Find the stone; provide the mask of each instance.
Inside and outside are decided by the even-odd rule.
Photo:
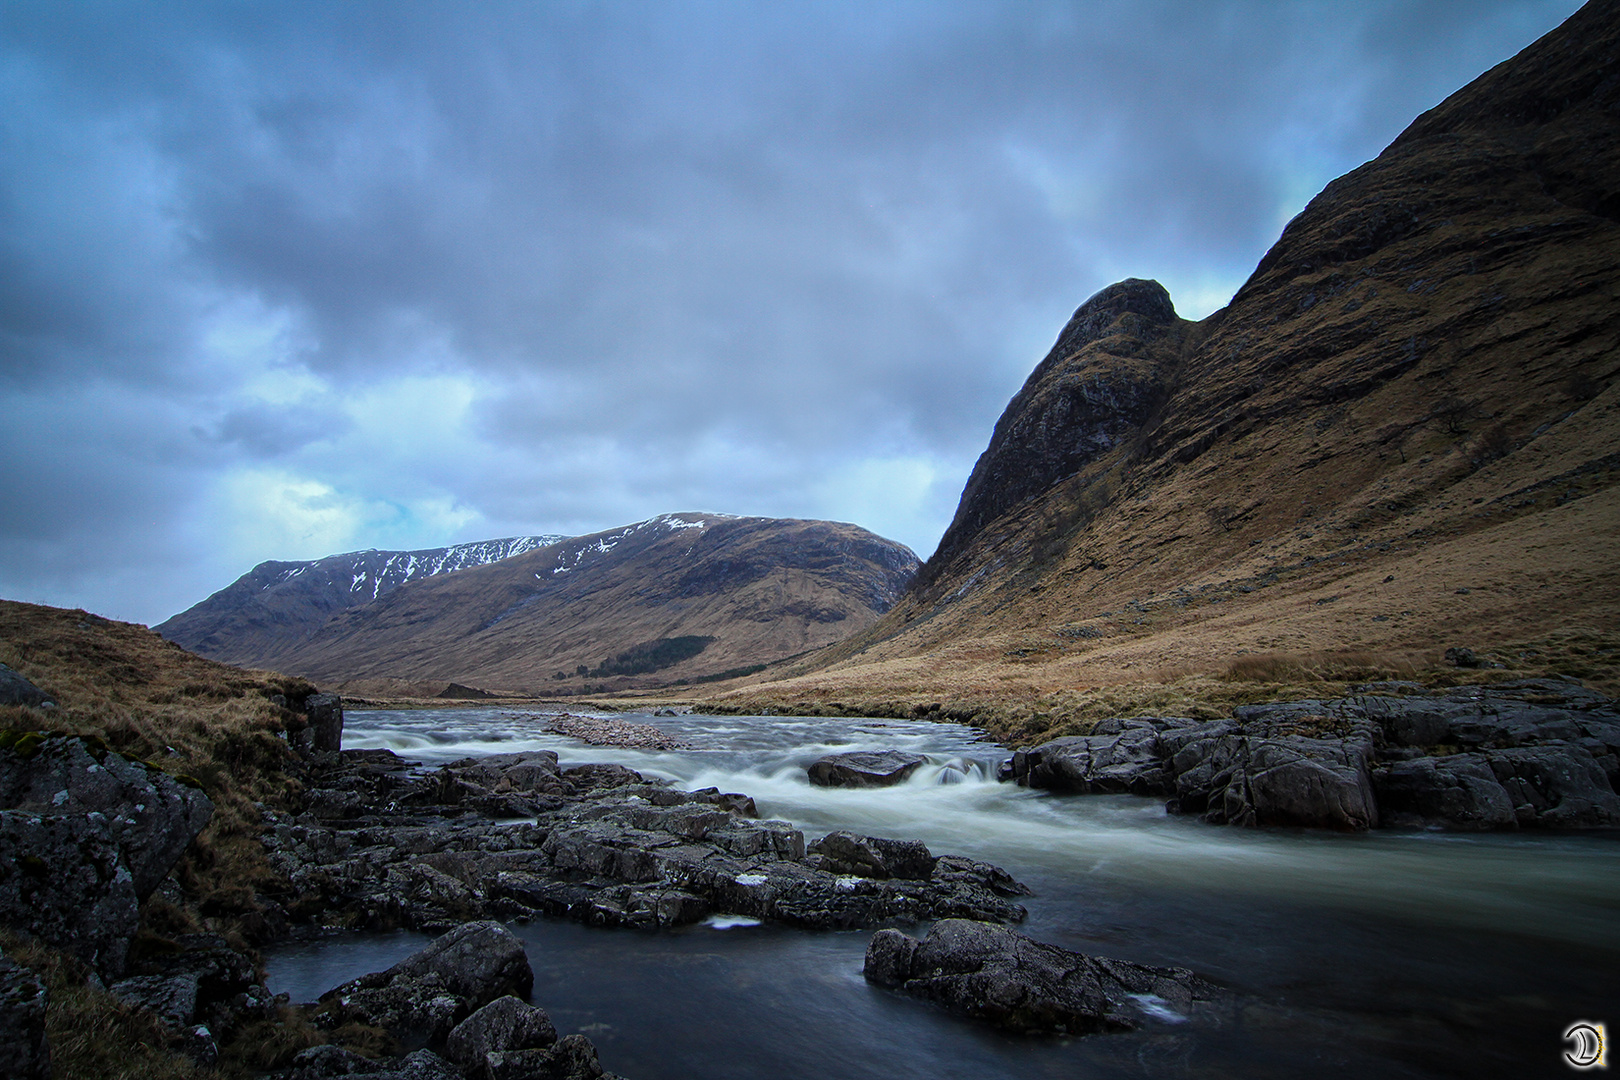
[[[0,1075],[15,1080],[49,1080],[51,1075],[50,1056],[45,1024],[49,992],[39,975],[0,954]]]
[[[1439,827],[1458,830],[1499,830],[1519,827],[1512,803],[1484,755],[1471,753],[1436,757],[1421,757],[1395,763],[1371,774],[1383,824],[1392,827]]]
[[[1133,718],[1099,725],[1113,728],[1088,735],[1057,738],[1012,758],[1011,777],[1020,785],[1077,793],[1126,793],[1142,795],[1168,795],[1174,786],[1164,767],[1165,754],[1159,727],[1189,725],[1194,721]]]
[[[411,1042],[440,1045],[455,1026],[479,1008],[507,994],[526,999],[533,985],[532,971],[520,940],[497,921],[483,920],[462,924],[429,943],[425,948],[383,972],[365,975],[323,994],[320,1000],[327,1016],[337,1024],[353,1018],[391,1030]]]
[[[327,1044],[311,1047],[299,1052],[294,1056],[291,1067],[284,1075],[291,1080],[322,1080],[332,1077],[375,1074],[384,1068],[380,1063],[333,1044]]]
[[[25,677],[5,664],[0,663],[0,705],[15,705],[39,708],[54,705],[51,697]]]
[[[925,756],[895,751],[862,751],[824,756],[806,768],[811,782],[820,786],[839,787],[869,787],[892,786],[902,782],[927,760]]]
[[[757,820],[751,799],[712,788],[687,792],[620,768],[563,773],[567,794],[492,793],[490,787],[529,767],[549,776],[550,755],[465,759],[426,776],[349,761],[346,754],[312,757],[304,796],[311,811],[340,796],[352,800],[352,815],[338,819],[264,811],[264,842],[271,861],[299,898],[300,918],[378,927],[409,926],[438,934],[473,919],[527,919],[547,914],[596,925],[652,928],[688,925],[717,913],[746,916],[808,928],[847,929],[950,917],[1021,920],[1026,912],[1011,899],[1029,891],[997,867],[953,857],[935,858],[923,844],[850,835],[840,863],[830,849],[807,854],[804,835],[787,822]],[[394,1016],[417,1007],[400,990],[362,1006]],[[382,981],[354,989],[381,990]]]
[[[480,1006],[508,993],[526,999],[532,988],[533,974],[521,941],[499,922],[486,920],[464,924],[429,943],[424,949],[389,969],[384,975],[390,977],[419,977],[428,973],[436,974],[451,991],[473,1000]]]
[[[557,1042],[557,1033],[546,1012],[511,995],[496,999],[473,1013],[450,1032],[445,1043],[445,1057],[465,1068],[472,1069],[482,1065],[487,1053],[546,1048]]]
[[[490,1052],[485,1059],[487,1080],[596,1080],[606,1075],[600,1065],[595,1047],[583,1035],[573,1034],[560,1039],[552,1046],[542,1049],[526,1049],[504,1052]]]
[[[1548,744],[1491,751],[1486,755],[1493,773],[1505,790],[1521,826],[1551,828],[1591,828],[1620,826],[1620,802],[1600,765],[1584,747],[1565,743]]]
[[[1078,1035],[1132,1030],[1156,1019],[1187,1019],[1201,1004],[1217,999],[1219,990],[1185,969],[1154,967],[1090,956],[1037,941],[996,924],[960,919],[948,919],[935,923],[919,943],[894,930],[879,930],[869,943],[863,974],[873,983],[931,1001],[957,1013],[1019,1034]]]
[[[927,880],[932,876],[936,860],[923,843],[862,836],[841,830],[827,835],[809,846],[806,853],[820,857],[815,864],[819,869],[836,874],[848,874],[879,879],[896,878]]]
[[[1315,739],[1296,735],[1273,736],[1226,735],[1187,744],[1173,757],[1177,788],[1177,809],[1181,812],[1202,812],[1208,822],[1254,826],[1299,826],[1361,831],[1378,825],[1377,807],[1369,774],[1370,740]]]
[[[26,734],[0,747],[0,807],[51,815],[80,815],[93,812],[103,816],[129,870],[137,899],[144,900],[156,888],[211,817],[214,806],[199,786],[181,781],[142,761],[111,751],[97,743],[74,736]]]
[[[75,815],[43,815],[14,809],[0,811],[0,923],[39,939],[81,959],[104,977],[113,978],[124,974],[129,943],[140,923],[135,885],[105,817],[97,812]]]
[[[1455,666],[1461,668],[1480,668],[1486,666],[1486,662],[1479,657],[1472,649],[1465,647],[1450,647],[1445,651],[1444,659]]]
[[[138,976],[113,983],[107,988],[113,995],[129,1005],[150,1011],[159,1016],[170,1031],[177,1034],[191,1026],[197,1018],[199,981],[194,975],[176,975],[172,976]]]
[[[322,752],[336,752],[341,750],[343,719],[342,699],[339,695],[328,693],[315,693],[305,699],[304,710],[307,716],[313,749]]]

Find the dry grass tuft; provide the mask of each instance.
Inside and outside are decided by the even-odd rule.
[[[88,981],[88,968],[71,956],[0,929],[0,943],[8,957],[38,973],[47,985],[49,997],[46,1022],[53,1076],[58,1080],[103,1080],[113,1076],[125,1080],[201,1080],[219,1075],[166,1046],[168,1038],[155,1014],[131,1008]]]

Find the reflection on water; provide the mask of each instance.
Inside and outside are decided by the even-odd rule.
[[[347,713],[345,746],[388,748],[429,765],[472,755],[536,748],[556,750],[564,764],[611,760],[690,788],[712,786],[753,795],[763,815],[791,820],[811,838],[836,828],[925,841],[935,853],[962,853],[999,864],[1033,887],[1027,933],[1068,947],[1145,962],[1189,966],[1252,997],[1244,1022],[1213,1030],[1174,1026],[1125,1037],[1049,1042],[1005,1039],[865,985],[859,974],[866,934],[812,934],[761,927],[702,926],[664,935],[601,931],[546,921],[523,928],[537,972],[535,1000],[552,1012],[562,1030],[584,1030],[600,1045],[606,1067],[638,1078],[691,1076],[964,1075],[1289,1075],[1305,1069],[1390,1075],[1525,1075],[1558,1070],[1558,1034],[1575,1017],[1620,1017],[1613,964],[1620,958],[1620,845],[1614,837],[1381,833],[1358,836],[1221,828],[1166,815],[1158,801],[1128,797],[1056,797],[994,782],[994,765],[1006,752],[959,725],[891,720],[682,716],[632,718],[684,736],[696,749],[658,753],[592,746],[544,732],[545,719],[487,709]],[[928,755],[931,763],[896,788],[849,790],[810,786],[803,768],[824,752],[894,748]],[[312,953],[277,952],[271,966],[276,979],[340,952],[329,944]],[[374,953],[360,959],[326,986],[379,965]]]

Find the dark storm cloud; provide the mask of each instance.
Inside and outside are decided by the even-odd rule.
[[[708,4],[12,4],[0,9],[0,381],[10,405],[80,436],[64,453],[11,436],[6,485],[37,513],[8,516],[0,592],[155,620],[198,599],[259,558],[315,556],[339,546],[421,546],[522,530],[585,531],[681,507],[854,519],[929,552],[999,412],[1081,299],[1127,273],[1163,279],[1185,315],[1201,316],[1231,295],[1288,218],[1328,180],[1378,152],[1414,115],[1566,17],[1571,2],[1389,2],[1361,4],[1122,3]]]

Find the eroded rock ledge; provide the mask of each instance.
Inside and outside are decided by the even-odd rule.
[[[1232,718],[1204,722],[1171,716],[1105,719],[1090,735],[1060,738],[1014,754],[1002,767],[1000,777],[1030,786],[1073,792],[1111,792],[1167,797],[1169,809],[1219,824],[1304,826],[1359,830],[1380,826],[1467,830],[1620,827],[1620,709],[1613,700],[1572,682],[1540,679],[1461,688],[1433,696],[1400,692],[1420,687],[1384,687],[1341,699],[1300,701],[1239,707]]]
[[[289,919],[361,927],[406,926],[440,932],[472,918],[521,919],[548,914],[606,926],[664,927],[692,923],[718,913],[744,915],[806,928],[851,929],[954,917],[1010,922],[1023,920],[1026,910],[1009,898],[1029,892],[1001,869],[963,857],[931,855],[924,846],[839,833],[807,845],[803,834],[786,822],[758,820],[751,798],[710,789],[687,793],[614,764],[560,768],[555,753],[538,751],[459,761],[427,774],[414,773],[389,750],[365,750],[326,755],[313,766],[303,814],[265,813],[265,844],[292,891],[284,903]]]

